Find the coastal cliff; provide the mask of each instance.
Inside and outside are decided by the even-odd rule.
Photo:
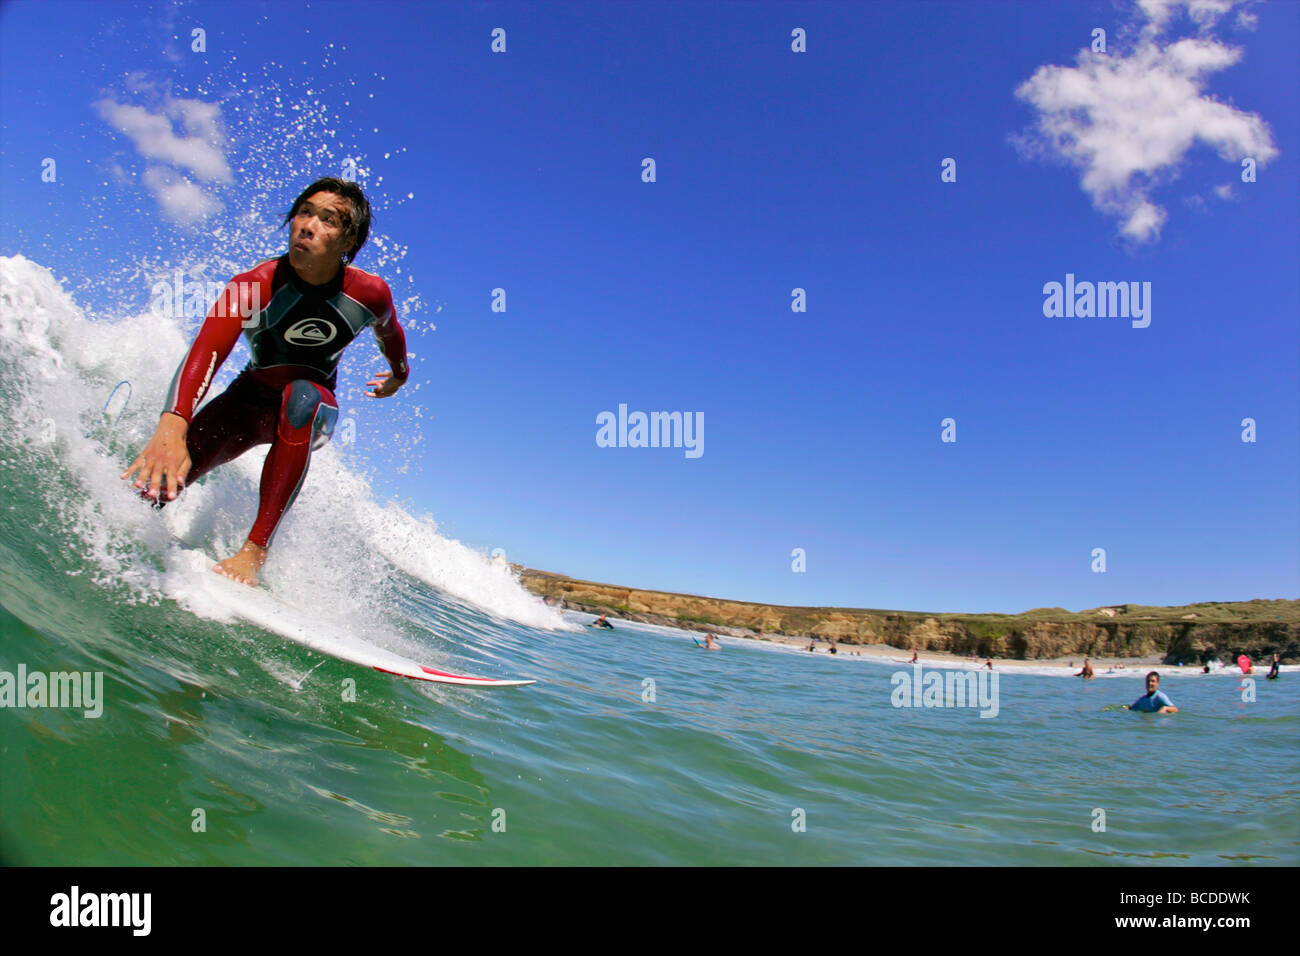
[[[1179,607],[1119,605],[1074,612],[1059,608],[1036,609],[1019,614],[932,614],[920,612],[822,607],[785,607],[610,585],[519,567],[521,583],[535,594],[564,601],[568,608],[643,622],[741,636],[768,634],[831,640],[845,644],[886,644],[904,650],[1034,660],[1067,657],[1162,657],[1167,664],[1198,664],[1215,659],[1232,660],[1243,652],[1258,662],[1278,652],[1285,663],[1300,663],[1300,601],[1279,599],[1238,602],[1209,602]]]

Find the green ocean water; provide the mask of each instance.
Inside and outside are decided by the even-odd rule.
[[[0,669],[103,671],[104,714],[96,720],[67,709],[0,710],[0,770],[3,776],[3,849],[10,862],[49,864],[1142,864],[1154,862],[1294,864],[1297,860],[1296,697],[1290,683],[1260,683],[1260,699],[1244,704],[1232,678],[1170,679],[1165,685],[1184,712],[1157,718],[1103,708],[1137,694],[1138,680],[1098,680],[1086,686],[1060,678],[1010,675],[999,681],[999,716],[985,720],[975,710],[891,708],[890,666],[728,646],[722,653],[701,653],[685,638],[629,627],[609,636],[539,631],[493,619],[411,580],[404,605],[412,619],[455,630],[455,638],[430,639],[430,648],[468,672],[493,671],[498,657],[539,685],[495,692],[430,687],[331,661],[253,629],[205,622],[174,606],[121,607],[93,584],[58,581],[36,550],[15,541],[11,512],[4,527]],[[1106,810],[1107,832],[1093,832],[1094,807]],[[356,702],[341,699],[346,677],[356,679]],[[642,700],[647,677],[655,681],[655,701]],[[193,832],[197,809],[206,816],[205,832]]]
[[[610,635],[543,631],[496,620],[411,579],[403,612],[446,637],[429,638],[430,654],[470,673],[506,671],[539,679],[535,687],[493,691],[432,688],[329,660],[253,628],[203,621],[171,603],[127,607],[27,539],[13,510],[5,514],[1,557],[0,670],[103,671],[105,704],[98,720],[69,709],[0,710],[4,853],[9,861],[42,864],[897,864],[1296,863],[1299,835],[1295,739],[1300,716],[1292,683],[1259,681],[1259,700],[1244,704],[1233,678],[1168,679],[1165,686],[1184,712],[1156,718],[1103,708],[1140,694],[1138,679],[1075,683],[1061,678],[1008,675],[999,684],[999,714],[986,720],[976,710],[892,708],[890,666],[730,646],[707,655],[684,638],[627,626]],[[1093,832],[1094,807],[1107,811],[1107,832]],[[343,700],[343,680],[356,679],[356,702]],[[192,829],[198,808],[207,816],[205,833]],[[654,680],[654,702],[643,700],[646,679]]]
[[[1252,702],[1232,675],[1170,674],[1163,687],[1183,710],[1175,716],[1136,715],[1116,708],[1142,694],[1140,671],[1086,683],[1047,674],[999,674],[996,717],[969,707],[894,707],[892,676],[902,664],[726,643],[722,653],[700,652],[685,633],[629,624],[607,634],[565,623],[520,589],[504,566],[440,536],[430,522],[376,498],[344,450],[322,452],[277,542],[267,588],[331,626],[460,673],[537,679],[535,686],[487,691],[425,685],[335,661],[196,603],[193,578],[176,571],[177,534],[217,552],[233,552],[252,515],[260,453],[225,468],[160,515],[140,505],[115,478],[157,418],[151,401],[133,404],[115,429],[98,412],[114,381],[129,377],[142,395],[161,394],[172,369],[156,367],[157,328],[123,324],[110,351],[98,345],[99,330],[28,262],[0,264],[0,412],[11,425],[0,434],[0,673],[77,671],[103,674],[102,715],[69,708],[0,706],[0,853],[5,861],[32,864],[425,865],[855,865],[1293,865],[1300,861],[1300,675],[1257,681]]]
[[[207,621],[170,602],[126,604],[55,540],[44,539],[30,496],[13,494],[0,523],[0,670],[102,671],[104,712],[97,720],[68,709],[0,709],[4,852],[10,861],[44,864],[981,864],[1297,862],[1296,732],[1300,714],[1292,682],[1258,682],[1259,700],[1245,704],[1232,677],[1169,678],[1165,686],[1184,712],[1158,718],[1105,709],[1140,693],[1138,677],[1083,683],[1036,675],[1002,675],[997,717],[982,719],[974,709],[903,709],[890,706],[892,665],[748,648],[733,642],[721,653],[701,653],[685,635],[626,625],[613,634],[538,630],[493,617],[410,577],[402,581],[395,610],[434,659],[463,671],[535,676],[538,686],[493,692],[421,685],[330,660],[247,625]],[[1107,832],[1092,831],[1094,807],[1107,811]],[[356,680],[356,701],[343,700],[344,679]],[[196,809],[206,816],[204,832],[193,829]]]

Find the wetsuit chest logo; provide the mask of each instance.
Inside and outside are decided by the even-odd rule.
[[[333,324],[319,318],[308,318],[296,322],[284,332],[283,337],[287,344],[302,346],[318,346],[323,345],[331,341],[336,337],[337,331]]]

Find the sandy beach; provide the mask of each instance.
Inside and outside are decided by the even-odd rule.
[[[848,644],[837,644],[837,655],[856,655],[895,662],[907,663],[911,661],[911,652],[889,645],[876,643],[864,645]],[[1083,657],[1027,660],[993,657],[994,668],[1039,667],[1082,668]],[[1152,669],[1165,666],[1158,655],[1138,658],[1089,658],[1095,671],[1105,668]],[[939,665],[974,664],[983,665],[988,658],[974,658],[936,651],[917,652],[919,662]],[[805,649],[810,640],[782,635],[760,635],[746,639],[778,643]],[[819,639],[814,641],[815,653],[829,655],[829,642]],[[1170,667],[1171,670],[1186,670],[1187,668]]]

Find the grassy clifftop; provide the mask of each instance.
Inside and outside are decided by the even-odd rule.
[[[648,622],[739,635],[758,631],[795,637],[817,637],[850,644],[884,643],[905,650],[922,650],[1024,659],[1041,659],[1065,656],[1134,657],[1163,656],[1168,663],[1198,663],[1215,658],[1231,659],[1244,652],[1257,660],[1276,652],[1288,663],[1300,663],[1300,601],[1279,599],[1238,602],[1207,602],[1177,607],[1118,605],[1073,612],[1060,608],[1039,608],[1019,614],[946,614],[876,609],[776,606],[590,582],[520,567],[522,583],[535,594],[564,600],[572,608]]]

